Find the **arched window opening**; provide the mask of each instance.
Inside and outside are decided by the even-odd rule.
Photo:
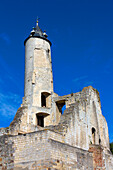
[[[65,109],[66,109],[65,100],[60,100],[56,102],[57,110],[59,112],[62,114],[63,114]]]
[[[95,144],[95,133],[96,131],[94,127],[92,127],[92,144]]]
[[[50,108],[51,106],[51,97],[50,93],[44,92],[42,93],[41,94],[41,107],[46,107]]]

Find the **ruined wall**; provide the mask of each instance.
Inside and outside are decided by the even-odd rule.
[[[8,134],[17,135],[19,133],[26,133],[31,129],[30,125],[28,130],[27,123],[27,107],[20,107],[17,111],[13,121],[11,122],[9,127],[3,128],[0,129],[0,136],[7,134],[10,135]]]
[[[59,134],[59,130],[63,132],[61,132],[65,137],[65,143],[67,143],[70,145],[79,147],[83,149],[88,150],[89,148],[89,144],[94,144],[98,145],[100,144],[105,147],[109,150],[109,140],[108,129],[106,121],[101,112],[101,106],[99,96],[96,90],[91,87],[86,87],[88,88],[84,88],[81,92],[66,96],[60,97],[56,95],[56,99],[55,96],[53,101],[52,99],[52,108],[50,108],[51,112],[50,116],[45,117],[45,123],[46,121],[45,128],[56,130]],[[24,133],[30,132],[37,131],[44,128],[37,126],[32,124],[34,123],[27,123],[28,117],[29,116],[28,107],[23,106],[19,108],[13,122],[11,124],[9,128],[9,134],[13,134]],[[58,108],[56,106],[59,98],[61,103],[62,105],[62,101],[66,100],[66,104],[67,108],[64,112],[63,116],[59,111],[57,112]],[[48,108],[38,108],[38,111],[49,114]],[[33,107],[32,106],[33,112],[34,113],[36,113],[37,109]],[[92,134],[92,128],[96,129],[95,130],[95,134]],[[59,119],[59,122],[56,126],[56,121],[58,122]],[[51,126],[54,125],[53,127]]]
[[[73,170],[78,169],[83,170],[81,169],[90,170],[94,169],[95,170],[99,168],[110,170],[112,170],[113,164],[113,156],[108,153],[107,154],[103,152],[103,148],[100,146],[94,145],[90,145],[90,147],[89,151],[88,151],[75,147],[65,144],[64,138],[62,135],[52,131],[48,130],[42,130],[44,131],[40,131],[21,135],[13,136],[9,135],[9,136],[5,135],[1,137],[0,138],[0,170],[5,170],[9,169],[16,170],[36,170],[34,169],[41,170],[66,170],[71,169]]]
[[[63,170],[71,168],[72,169],[77,169],[75,168],[82,169],[87,169],[91,170],[92,166],[92,154],[86,151],[66,145],[63,142],[61,139],[61,135],[59,134],[55,134],[54,132],[46,131],[39,131],[41,132],[37,132],[24,135],[12,136],[2,136],[0,139],[0,169],[16,169],[14,170],[25,168],[30,170],[35,169],[49,169],[56,169]],[[62,141],[62,142],[57,142],[59,141],[57,140]]]
[[[97,91],[90,86],[85,88],[80,92],[74,94],[69,96],[69,95],[64,97],[64,95],[62,98],[65,98],[66,102],[67,109],[65,110],[63,115],[61,115],[61,118],[59,124],[63,124],[65,127],[67,124],[67,129],[65,135],[65,142],[71,144],[69,145],[75,146],[88,150],[89,148],[89,144],[94,144],[98,145],[100,144],[108,149],[109,149],[109,142],[108,129],[106,121],[101,112],[101,107],[99,95]],[[92,130],[93,129],[95,129],[95,133],[93,135]],[[59,98],[61,101],[61,97]]]
[[[86,87],[82,92],[67,96],[59,97],[55,94],[52,103],[53,107],[53,111],[49,118],[50,119],[60,121],[56,126],[56,124],[47,126],[46,127],[34,126],[31,124],[27,124],[27,113],[28,107],[23,106],[19,108],[15,117],[13,121],[9,127],[5,129],[0,129],[0,145],[0,170],[10,169],[21,170],[22,168],[28,170],[36,169],[57,169],[62,170],[73,169],[86,169],[90,170],[95,169],[95,170],[101,167],[103,170],[105,169],[112,170],[113,164],[113,157],[109,150],[109,142],[108,129],[106,121],[101,112],[101,107],[100,103],[99,96],[96,90],[91,87]],[[57,116],[56,107],[56,102],[60,99],[61,105],[65,99],[67,108],[61,116],[60,111]],[[92,127],[96,128],[95,129],[95,145],[90,145],[93,144]],[[3,134],[8,134],[4,136]],[[101,140],[99,143],[99,138]]]
[[[28,170],[37,169],[54,169],[62,170],[73,169],[86,169],[90,170],[99,168],[104,169],[112,170],[113,164],[113,157],[110,153],[108,143],[109,139],[108,134],[107,124],[104,118],[101,113],[100,101],[96,92],[91,86],[91,88],[87,87],[82,93],[77,94],[77,98],[73,95],[73,99],[71,100],[69,96],[68,96],[70,104],[69,104],[67,99],[68,106],[63,115],[61,115],[60,122],[56,125],[51,125],[44,127],[32,127],[29,123],[28,125],[30,134],[25,132],[27,118],[26,116],[27,107],[22,107],[18,110],[14,120],[9,127],[5,129],[1,129],[0,146],[0,169],[12,169],[19,170],[24,169]],[[92,127],[95,127],[96,131],[95,142],[96,145],[91,145],[92,140],[90,136]],[[13,136],[16,134],[24,133],[24,134]],[[101,137],[101,143],[97,140]],[[72,104],[70,101],[74,101]],[[10,133],[14,135],[10,135]],[[7,134],[9,135],[2,135]]]

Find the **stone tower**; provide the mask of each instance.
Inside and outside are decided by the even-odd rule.
[[[46,118],[51,112],[51,98],[53,91],[53,83],[52,68],[51,55],[51,51],[50,46],[51,48],[51,42],[47,39],[47,35],[45,32],[43,33],[38,24],[38,20],[37,19],[36,26],[31,32],[28,38],[24,41],[25,49],[25,81],[24,94],[24,98],[23,103],[27,105],[28,106],[27,121],[28,124],[32,124],[42,126],[42,127],[47,124],[46,122]]]

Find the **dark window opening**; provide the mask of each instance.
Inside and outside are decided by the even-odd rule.
[[[41,97],[41,105],[42,107],[46,107],[46,97],[42,92]]]
[[[47,57],[49,58],[50,50],[48,50],[50,49],[46,50]]]
[[[37,125],[42,126],[40,127],[44,127],[44,116],[38,116],[37,114]]]
[[[94,127],[92,127],[92,144],[95,144],[95,133],[96,131]]]
[[[65,100],[60,100],[56,102],[56,104],[58,111],[62,114],[63,114],[65,109],[66,109]]]
[[[46,92],[42,92],[44,93],[41,93],[41,107],[45,107],[50,108],[51,106],[51,94]]]
[[[101,139],[99,137],[99,144],[101,144]]]
[[[92,134],[96,133],[95,132],[95,128],[92,128]]]
[[[37,113],[36,116],[36,125],[43,127],[46,125],[46,117],[50,114],[41,112],[39,113]]]

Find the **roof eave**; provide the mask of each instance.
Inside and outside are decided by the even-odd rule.
[[[25,39],[24,44],[25,45],[28,39],[31,38],[38,38],[46,40],[48,43],[49,41],[50,46],[53,44],[46,38],[38,36],[29,36],[29,37]]]

